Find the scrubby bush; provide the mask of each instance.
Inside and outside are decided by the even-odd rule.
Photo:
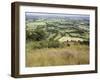
[[[45,40],[47,35],[47,33],[42,29],[37,28],[33,30],[31,30],[27,29],[26,32],[26,40],[31,40],[38,41]]]
[[[43,40],[45,41],[33,41],[32,48],[34,49],[47,48],[59,48],[60,46],[60,49],[63,45],[57,41],[49,41]]]
[[[32,45],[33,50],[34,49],[38,49],[42,48],[39,42],[34,42]]]
[[[32,30],[26,30],[26,41],[32,40]]]
[[[84,41],[82,42],[79,43],[82,44],[89,45],[89,41]]]
[[[32,48],[35,49],[48,48],[48,42],[46,41],[33,41],[33,43]]]
[[[48,44],[48,48],[59,48],[60,46],[60,45],[59,41],[49,41]]]
[[[43,48],[48,48],[48,41],[44,40],[45,41],[40,41],[39,43],[42,47]]]

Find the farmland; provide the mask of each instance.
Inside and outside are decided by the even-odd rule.
[[[66,65],[74,65],[85,64],[89,64],[89,16],[87,15],[80,15],[82,16],[74,15],[66,15],[58,14],[56,17],[55,14],[52,14],[41,13],[41,16],[40,13],[33,13],[33,15],[28,13],[26,13],[26,67],[43,66],[49,66]],[[45,14],[45,16],[43,15]]]

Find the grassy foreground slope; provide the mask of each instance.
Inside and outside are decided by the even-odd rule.
[[[67,65],[77,65],[82,64],[80,65],[85,64],[89,64],[89,47],[85,45],[73,45],[69,47],[61,48],[49,48],[39,49],[35,49],[35,50],[30,47],[28,47],[28,46],[32,45],[30,44],[29,43],[27,47],[26,54],[26,67],[41,66],[52,66]]]

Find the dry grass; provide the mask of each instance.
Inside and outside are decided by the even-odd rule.
[[[71,45],[70,47],[62,48],[50,48],[38,49],[34,49],[26,48],[26,67],[43,66],[52,66],[67,65],[72,65],[85,64],[89,64],[89,47],[86,45]]]

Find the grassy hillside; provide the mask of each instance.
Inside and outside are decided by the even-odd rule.
[[[43,66],[51,66],[68,65],[76,65],[85,64],[89,64],[89,17],[85,15],[86,16],[78,15],[71,15],[59,14],[61,15],[53,14],[49,14],[32,13],[28,13],[28,15],[26,15],[26,67]]]
[[[60,48],[50,48],[36,49],[32,49],[32,45],[31,45],[32,43],[28,44],[27,43],[26,54],[26,67],[41,66],[52,66],[67,65],[76,65],[89,64],[89,47],[85,45],[71,45],[70,47]]]

